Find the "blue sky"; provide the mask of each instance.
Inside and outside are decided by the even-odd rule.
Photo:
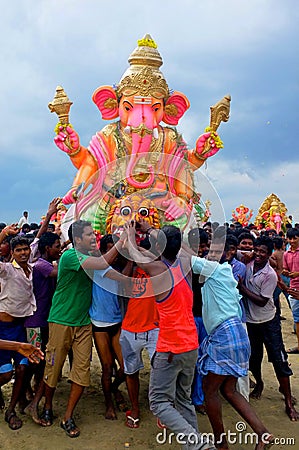
[[[264,198],[273,192],[279,196],[295,219],[299,221],[298,182],[299,172],[298,114],[299,96],[299,3],[295,0],[184,0],[139,2],[131,0],[124,2],[100,2],[96,0],[39,0],[18,0],[18,2],[7,2],[1,6],[0,47],[1,62],[0,107],[1,124],[0,141],[1,162],[0,171],[0,221],[12,222],[18,220],[24,210],[29,210],[30,221],[39,221],[53,196],[63,196],[70,186],[76,172],[67,156],[53,144],[56,116],[50,113],[47,105],[52,99],[57,85],[62,85],[72,101],[71,122],[79,134],[82,145],[87,145],[91,137],[106,124],[91,99],[93,91],[99,86],[117,83],[128,66],[127,59],[141,37],[149,32],[157,43],[164,62],[162,69],[170,88],[183,92],[190,99],[191,107],[177,126],[191,149],[209,121],[209,107],[229,92],[232,96],[230,121],[220,126],[219,133],[224,142],[224,149],[208,161],[207,167],[200,169],[199,182],[203,178],[209,180],[209,189],[202,183],[203,198],[212,200],[213,220],[221,219],[218,204],[222,204],[226,220],[230,219],[232,209],[242,203],[253,209],[255,215]]]

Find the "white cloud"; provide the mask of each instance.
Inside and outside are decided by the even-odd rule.
[[[274,167],[270,165],[262,167],[254,167],[243,164],[243,168],[237,166],[236,160],[226,160],[223,158],[217,158],[217,156],[209,160],[207,169],[200,169],[209,180],[214,188],[218,193],[224,209],[227,220],[231,218],[231,211],[241,204],[244,204],[254,211],[253,219],[256,215],[259,208],[266,197],[272,193],[276,194],[288,209],[289,213],[299,221],[298,184],[299,162],[295,163],[284,162]],[[217,215],[213,220],[218,220]],[[211,209],[213,212],[213,205]]]

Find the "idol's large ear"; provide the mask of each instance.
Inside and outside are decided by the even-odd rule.
[[[118,117],[119,114],[118,109],[118,103],[116,94],[114,90],[111,86],[101,86],[93,93],[92,99],[99,109],[101,113],[104,120],[110,120]]]
[[[190,106],[189,101],[185,95],[179,92],[175,91],[168,99],[165,105],[164,114],[162,119],[164,123],[171,125],[177,125],[179,120]]]

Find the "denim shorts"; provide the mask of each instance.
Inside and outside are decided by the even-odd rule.
[[[0,339],[12,341],[23,342],[27,342],[26,337],[25,329],[23,324],[23,320],[18,321],[8,322],[0,321]],[[28,366],[28,359],[19,353],[15,351],[7,350],[0,350],[0,373],[5,373],[9,372],[13,370],[12,359],[16,365],[23,364]]]
[[[299,323],[299,300],[296,299],[291,296],[289,296],[289,300],[292,311],[293,317],[295,323]]]
[[[159,330],[160,329],[156,328],[145,332],[136,333],[121,329],[120,341],[124,362],[124,372],[129,375],[131,375],[144,368],[142,357],[142,351],[144,348],[148,351],[150,359],[151,359],[156,349],[156,345],[158,337]]]

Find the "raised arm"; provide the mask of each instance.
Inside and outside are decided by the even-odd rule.
[[[36,238],[40,238],[40,236],[46,232],[52,216],[53,214],[57,213],[58,209],[58,206],[61,201],[61,198],[57,197],[50,202],[46,216],[36,236]]]
[[[12,236],[16,236],[19,232],[19,230],[16,223],[10,225],[8,225],[4,228],[3,229],[0,233],[0,245],[6,237],[10,235]]]
[[[110,266],[118,255],[118,254],[121,250],[126,239],[126,233],[122,233],[121,237],[109,251],[102,255],[98,257],[91,256],[86,259],[81,265],[83,269],[97,270],[101,270],[105,269]]]

